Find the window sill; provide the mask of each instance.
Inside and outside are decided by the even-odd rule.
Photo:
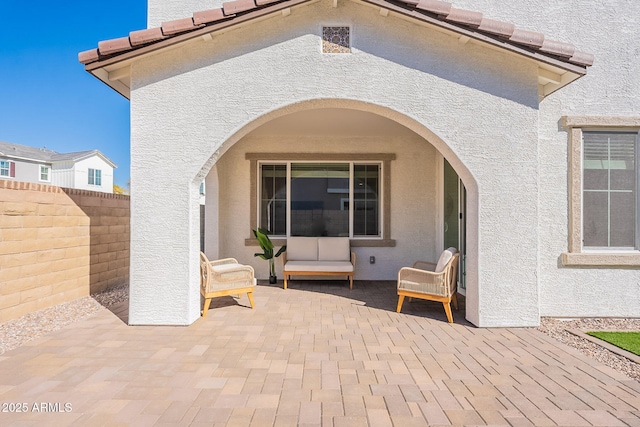
[[[578,267],[582,266],[603,267],[640,267],[640,253],[609,253],[600,252],[596,253],[563,253],[561,257],[563,266],[571,267],[572,266]]]
[[[393,239],[350,239],[350,247],[395,247],[397,242]],[[278,238],[271,239],[274,246],[278,247],[286,244],[286,239]],[[259,246],[258,241],[254,238],[252,239],[245,239],[245,246]]]

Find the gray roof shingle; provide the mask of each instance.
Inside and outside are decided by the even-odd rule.
[[[45,147],[41,148],[5,142],[0,142],[0,156],[25,159],[35,161],[50,163],[68,161],[78,161],[96,155],[100,156],[115,167],[117,166],[102,153],[98,150],[91,150],[67,153],[60,153],[50,150]]]

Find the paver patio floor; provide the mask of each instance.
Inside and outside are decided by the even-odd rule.
[[[405,302],[402,314],[395,313],[395,282],[355,282],[352,292],[342,282],[309,283],[294,280],[289,289],[262,284],[255,291],[256,310],[250,310],[246,296],[238,300],[230,297],[214,299],[207,317],[188,327],[129,327],[121,320],[127,316],[126,303],[71,325],[0,356],[0,400],[3,411],[12,409],[9,404],[26,404],[27,413],[0,412],[0,425],[104,425],[351,426],[477,425],[548,426],[640,426],[640,384],[531,328],[478,329],[464,321],[463,311],[454,312],[455,324],[447,324],[441,304],[424,301]]]

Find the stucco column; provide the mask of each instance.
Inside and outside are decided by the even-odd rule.
[[[220,258],[219,249],[219,189],[218,170],[215,164],[205,179],[205,190],[206,194],[205,199],[205,252],[210,260]]]
[[[199,182],[181,183],[171,182],[169,177],[152,180],[144,178],[150,176],[144,162],[138,161],[132,171],[130,284],[129,325],[190,325],[200,316],[199,273],[199,233],[200,227]],[[136,160],[137,154],[132,149],[132,160]]]

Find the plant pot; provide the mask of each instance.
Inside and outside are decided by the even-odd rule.
[[[269,279],[269,283],[272,284],[276,284],[277,282],[277,276],[270,276]]]

